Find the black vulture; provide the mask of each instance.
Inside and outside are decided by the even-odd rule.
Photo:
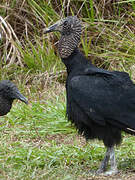
[[[12,106],[13,101],[14,99],[18,99],[22,101],[27,104],[28,102],[28,100],[23,96],[15,85],[15,84],[8,80],[4,80],[0,81],[0,116],[3,116],[7,114],[10,110]]]
[[[105,156],[99,168],[96,173],[98,174],[103,173],[109,175],[116,174],[118,171],[116,161],[115,159],[114,146],[120,144],[122,139],[121,134],[122,131],[135,135],[135,86],[129,76],[127,72],[112,71],[108,71],[101,68],[96,67],[79,51],[78,46],[79,41],[80,43],[81,31],[81,21],[75,16],[69,16],[61,20],[60,20],[53,25],[45,29],[44,33],[48,33],[54,31],[58,31],[62,34],[58,44],[58,51],[63,63],[65,64],[67,71],[66,90],[67,102],[67,106],[66,108],[68,119],[74,124],[80,134],[81,133],[87,140],[96,138],[102,140],[107,149]],[[110,170],[106,170],[109,161],[110,159]]]

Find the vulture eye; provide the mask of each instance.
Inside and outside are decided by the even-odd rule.
[[[64,24],[64,26],[67,26],[68,25],[68,21],[65,21]]]

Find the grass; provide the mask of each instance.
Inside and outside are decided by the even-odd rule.
[[[90,172],[91,169],[96,170],[104,156],[105,150],[103,143],[95,140],[86,143],[84,138],[78,135],[74,127],[67,120],[65,116],[66,111],[65,102],[65,90],[63,86],[56,86],[52,85],[48,94],[42,92],[42,97],[36,97],[35,100],[29,99],[29,106],[19,102],[14,102],[11,112],[7,115],[0,118],[0,179],[22,179],[26,180],[33,179],[37,180],[38,179],[61,179],[65,180],[70,179],[76,180],[77,179],[100,179],[100,177],[93,177]],[[122,178],[127,178],[133,176],[132,171],[135,167],[134,154],[135,147],[134,146],[134,138],[135,137],[123,134],[124,138],[122,145],[116,148],[116,155],[120,172],[118,176],[115,176],[116,180],[120,176]],[[109,177],[103,177],[103,179],[107,179]],[[25,91],[26,95],[27,91]],[[34,96],[35,98],[36,92]]]
[[[2,22],[0,26],[2,30],[2,37],[0,46],[1,52],[1,59],[4,65],[9,66],[16,63],[23,67],[25,65],[30,70],[36,71],[37,69],[42,71],[47,70],[51,71],[55,69],[57,70],[63,68],[59,60],[56,44],[60,35],[57,34],[53,35],[51,34],[47,35],[43,35],[43,29],[53,23],[60,18],[69,15],[77,15],[82,20],[84,24],[87,24],[87,28],[84,28],[80,46],[80,48],[90,59],[92,56],[92,61],[98,66],[110,69],[124,70],[130,72],[134,63],[135,58],[134,55],[134,41],[135,37],[134,32],[134,26],[135,22],[134,18],[135,14],[134,9],[135,0],[131,0],[116,2],[111,1],[107,2],[102,0],[94,2],[93,0],[87,1],[78,1],[77,3],[69,0],[68,2],[62,1],[37,1],[38,0],[26,1],[21,0],[17,1],[11,1],[7,4],[3,2],[1,6],[0,15],[1,13],[0,21]]]

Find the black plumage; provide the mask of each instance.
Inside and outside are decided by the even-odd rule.
[[[110,160],[111,166],[110,171],[107,171],[106,174],[114,174],[118,172],[116,163],[115,158],[114,149],[114,145],[120,144],[122,138],[120,133],[123,131],[135,135],[135,86],[131,80],[128,74],[124,72],[114,71],[109,71],[96,67],[89,61],[85,57],[78,49],[78,45],[81,34],[81,29],[80,22],[76,16],[71,16],[66,18],[59,21],[54,25],[45,30],[45,34],[46,33],[54,31],[59,31],[61,34],[61,38],[59,42],[59,53],[61,57],[62,61],[65,65],[67,69],[66,91],[67,95],[67,115],[69,120],[74,123],[79,132],[84,135],[87,140],[96,138],[103,141],[105,146],[107,147],[107,151],[104,159],[101,164],[100,168],[98,169],[97,173],[103,173],[106,169],[109,160]],[[70,39],[70,43],[66,43],[66,39]],[[64,44],[62,41],[64,38]],[[74,43],[76,39],[76,45]]]
[[[22,101],[27,104],[28,103],[27,99],[23,96],[15,85],[15,83],[14,85],[11,81],[7,80],[2,80],[4,81],[0,81],[0,116],[6,115],[10,110],[12,106],[12,104],[14,99],[18,99]]]

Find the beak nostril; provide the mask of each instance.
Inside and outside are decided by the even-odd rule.
[[[45,29],[44,32],[45,34],[48,33],[55,31],[59,31],[58,26],[59,28],[59,23],[58,25],[57,23]]]

